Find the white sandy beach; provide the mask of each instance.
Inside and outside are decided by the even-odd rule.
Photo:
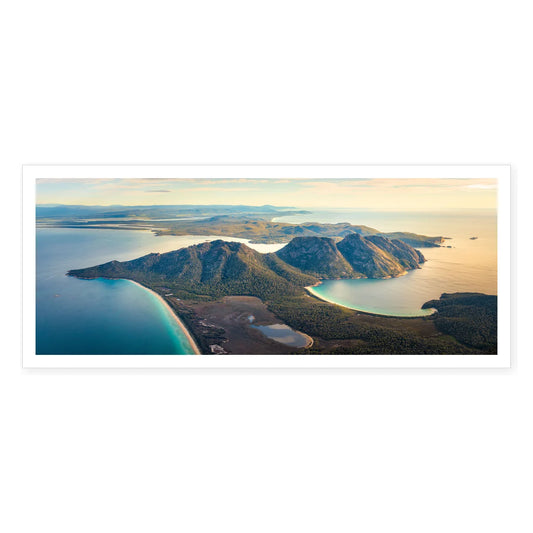
[[[157,293],[151,289],[135,281],[127,279],[126,281],[136,284],[144,289],[149,291],[156,296],[163,305],[167,308],[171,315],[174,319],[187,338],[189,342],[193,348],[194,354],[200,355],[201,353],[194,339],[186,327],[174,311],[162,296]]]
[[[321,282],[314,285],[305,287],[304,288],[309,294],[323,301],[336,305],[359,312],[364,314],[371,315],[387,317],[392,318],[412,318],[427,317],[436,312],[436,309],[431,308],[433,312],[428,314],[412,315],[402,315],[386,314],[369,311],[341,304],[333,300],[331,300],[315,292],[313,288],[323,283]]]

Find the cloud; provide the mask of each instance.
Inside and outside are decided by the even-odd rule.
[[[251,191],[256,191],[265,192],[264,188],[246,187],[246,190],[242,187],[229,187],[207,186],[197,186],[195,187],[185,188],[180,190],[179,193],[184,193],[207,192],[217,191],[226,192],[234,192],[247,193]]]
[[[373,178],[363,180],[358,179],[306,180],[301,183],[302,187],[317,194],[355,194],[369,191],[396,194],[402,191],[409,192],[410,194],[418,192],[433,193],[472,190],[497,190],[497,183],[492,179],[448,178]]]
[[[146,190],[143,192],[150,193],[170,193],[173,191],[166,189],[156,189],[154,190]]]
[[[491,189],[496,189],[498,185],[494,184],[471,184],[473,185],[469,185],[465,188],[470,189],[486,189],[484,190]]]

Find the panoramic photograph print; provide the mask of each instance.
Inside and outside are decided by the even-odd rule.
[[[498,180],[494,178],[296,178],[43,178],[35,181],[35,355],[90,356],[102,355],[209,356],[213,359],[230,355],[310,357],[320,355],[396,355],[497,354],[498,346],[498,205]]]

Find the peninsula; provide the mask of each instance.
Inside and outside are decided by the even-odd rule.
[[[444,242],[444,237],[423,235],[407,232],[385,233],[365,225],[355,225],[347,222],[335,223],[321,223],[317,222],[291,223],[279,221],[282,217],[311,213],[308,211],[276,207],[268,205],[258,206],[189,205],[182,206],[37,206],[36,213],[38,227],[61,227],[65,228],[151,230],[157,235],[204,235],[233,237],[247,239],[252,243],[286,243],[295,237],[329,237],[340,239],[354,232],[364,236],[381,236],[392,239],[399,239],[412,246],[421,247],[438,247]]]
[[[241,243],[220,241],[208,242],[162,254],[154,253],[126,262],[113,261],[97,266],[69,271],[68,275],[84,279],[105,278],[124,278],[138,282],[160,294],[180,317],[194,337],[202,353],[214,353],[213,348],[229,353],[384,353],[492,353],[495,348],[495,315],[490,310],[494,301],[472,297],[466,303],[456,295],[455,305],[448,305],[444,317],[400,318],[369,315],[316,299],[305,291],[305,287],[329,278],[387,278],[399,276],[422,265],[425,257],[404,240],[389,238],[377,232],[364,235],[360,232],[350,231],[341,238],[325,236],[297,236],[276,253],[262,254]],[[256,325],[283,324],[311,338],[313,342],[303,349],[286,346],[266,338],[250,324],[249,317],[260,317]],[[488,326],[475,336],[468,335],[468,329],[476,330],[476,320],[481,316]],[[440,301],[427,303],[438,309],[442,306]]]

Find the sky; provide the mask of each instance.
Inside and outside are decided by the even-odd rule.
[[[289,207],[392,209],[418,210],[460,208],[497,208],[497,181],[493,179],[438,179],[434,178],[400,179],[321,179],[315,180],[293,179],[156,179],[37,179],[37,204],[102,205],[169,205],[186,204],[271,205]]]

